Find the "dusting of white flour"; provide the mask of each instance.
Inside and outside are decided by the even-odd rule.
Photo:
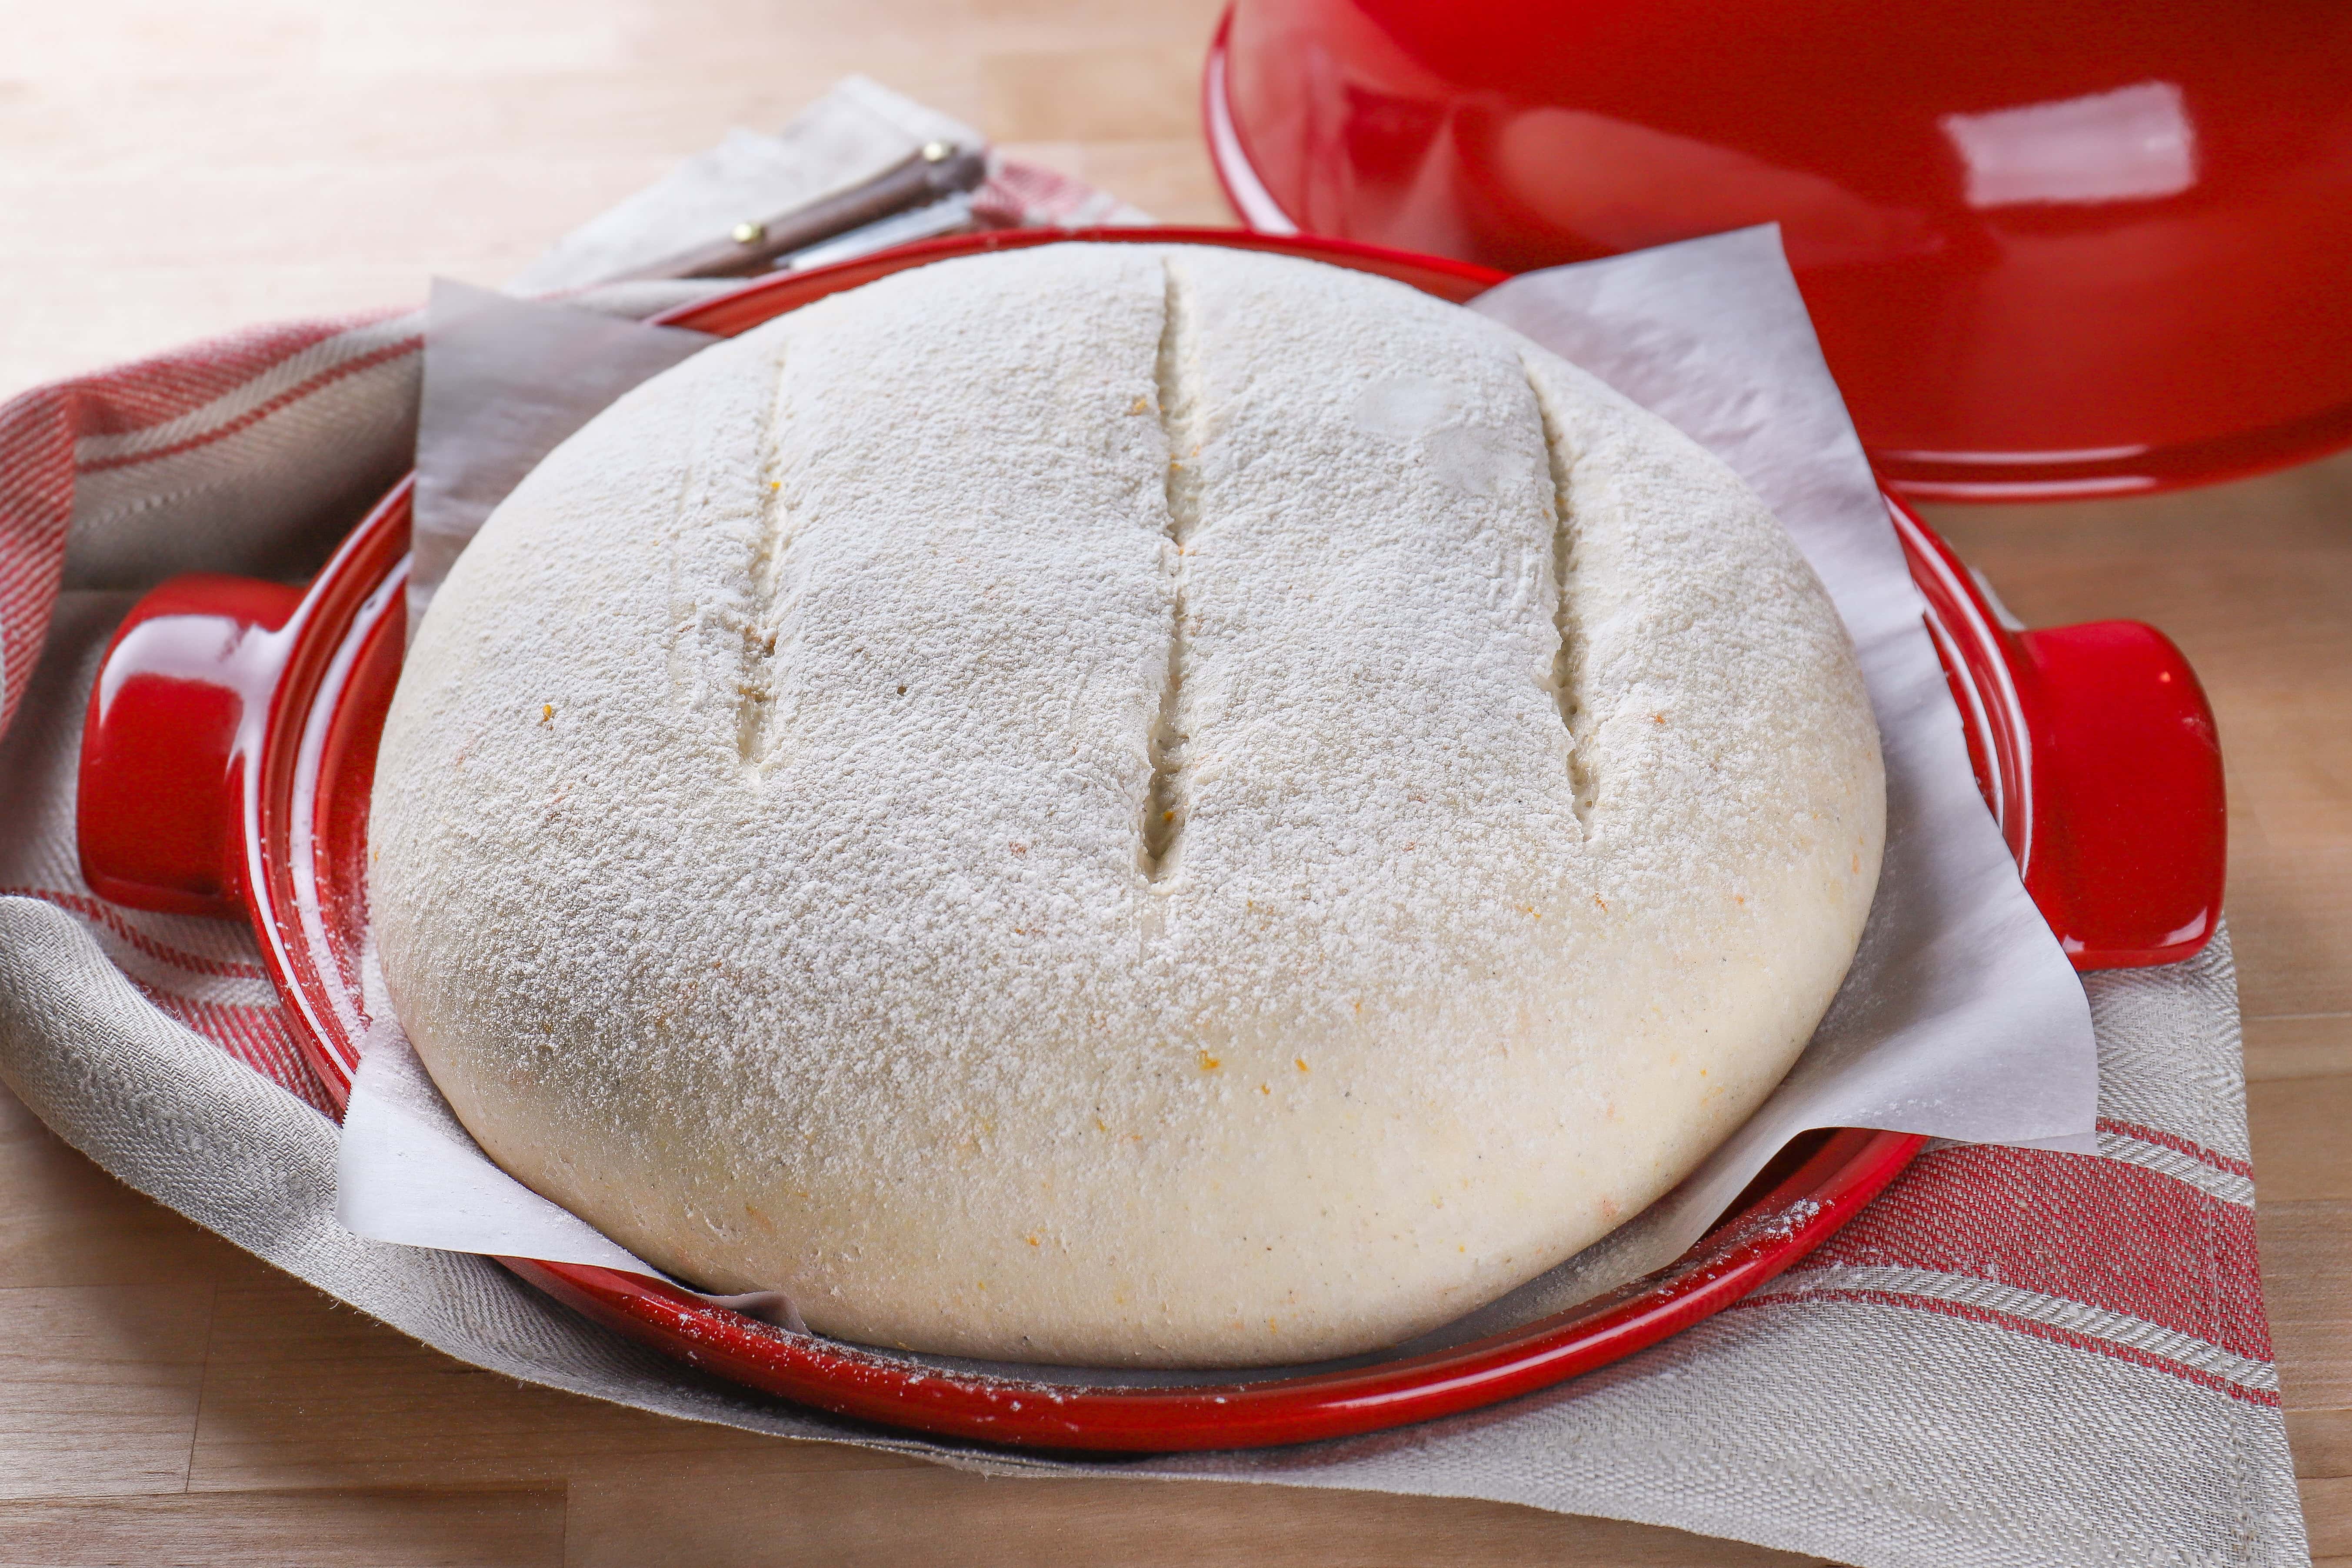
[[[921,268],[795,312],[645,384],[564,445],[499,509],[440,591],[411,653],[385,731],[372,827],[373,917],[398,1016],[466,1124],[500,1163],[650,1260],[714,1290],[783,1289],[818,1331],[872,1343],[995,1359],[1171,1365],[1289,1363],[1387,1344],[1460,1315],[1575,1252],[1670,1186],[1749,1111],[1793,1061],[1849,963],[1874,889],[1884,817],[1875,729],[1836,612],[1779,525],[1729,472],[1675,431],[1509,331],[1385,279],[1230,249],[1063,245]]]

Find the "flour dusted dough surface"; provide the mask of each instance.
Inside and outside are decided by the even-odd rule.
[[[499,1163],[657,1264],[714,1289],[782,1289],[818,1331],[868,1342],[1010,1360],[1177,1365],[1291,1363],[1390,1344],[1478,1306],[1589,1244],[1687,1173],[1783,1076],[1843,976],[1875,888],[1885,810],[1875,731],[1841,622],[1790,542],[1749,491],[1686,438],[1507,330],[1390,282],[1287,258],[1202,248],[1066,245],[933,265],[834,298],[708,352],[633,393],[553,454],[495,515],[437,595],[388,719],[372,822],[373,915],[391,994],[405,1028],[463,1120]]]

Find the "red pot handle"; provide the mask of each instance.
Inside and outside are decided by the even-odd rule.
[[[245,920],[245,781],[293,638],[285,629],[304,597],[302,589],[235,576],[195,573],[170,579],[140,600],[112,638],[93,689],[84,731],[78,781],[78,834],[83,879],[98,896],[129,908]]]
[[[2025,631],[2008,626],[1951,549],[1902,504],[1890,502],[1963,721],[1980,787],[2019,862],[2026,889],[2079,971],[2172,963],[2195,955],[2219,929],[2226,868],[2226,796],[2218,733],[2206,695],[2181,651],[2157,629],[2135,621],[2107,621]]]
[[[2211,710],[2196,675],[2178,647],[2152,626],[2131,621],[2108,621],[2008,634],[2012,668],[2032,724],[2035,816],[2024,883],[2077,968],[2087,970],[2171,963],[2195,955],[2219,929],[2226,867],[2226,801],[2220,746]]]

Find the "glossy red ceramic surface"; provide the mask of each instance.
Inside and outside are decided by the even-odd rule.
[[[1522,270],[1775,220],[1873,462],[1895,489],[1924,498],[1999,500],[2121,493],[2228,478],[2313,457],[2352,437],[2352,8],[2336,0],[2217,0],[2202,5],[2119,5],[2105,0],[1835,0],[1802,5],[1657,0],[1236,0],[1203,82],[1210,149],[1237,210],[1255,229],[1338,235]]]
[[[366,1024],[357,967],[366,925],[365,827],[376,744],[402,658],[410,489],[404,483],[353,532],[305,593],[219,576],[173,579],[133,608],[102,665],[85,735],[80,789],[81,856],[90,885],[136,908],[245,914],[307,1053],[336,1097],[346,1095]],[[1922,1141],[1911,1135],[1845,1130],[1794,1151],[1689,1256],[1622,1293],[1488,1339],[1407,1360],[1219,1386],[1093,1387],[966,1374],[773,1327],[646,1278],[579,1266],[508,1258],[515,1272],[600,1321],[718,1374],[844,1415],[963,1438],[1071,1449],[1167,1450],[1292,1442],[1360,1433],[1490,1404],[1622,1357],[1727,1306],[1815,1248],[1905,1167]],[[1923,526],[1897,513],[1989,800],[2077,963],[2159,963],[2202,943],[2175,918],[2192,902],[2209,924],[2220,893],[2219,775],[2203,702],[2179,656],[2152,631],[2113,625],[2016,636],[2001,629],[1974,585]],[[773,279],[673,315],[674,323],[731,334],[844,288],[950,254],[1050,242],[1053,233],[1020,232],[935,241],[825,271]],[[1249,244],[1385,273],[1451,300],[1467,299],[1500,278],[1467,266],[1341,244],[1236,237],[1225,231],[1122,230],[1094,238]],[[2164,850],[2121,862],[2142,891],[2119,891],[2096,856],[2145,841]],[[2118,829],[2105,836],[2075,824],[2105,811]],[[2034,883],[2036,858],[2051,868],[2056,902]]]
[[[2144,624],[2118,620],[2029,631],[2004,626],[1956,554],[1897,500],[1889,506],[1930,611],[1927,620],[1963,716],[1972,764],[2032,898],[2076,968],[2086,970],[2164,964],[2189,958],[2211,938],[2220,920],[2226,855],[2226,811],[2221,752],[2210,709],[2191,668],[2168,638]]]
[[[246,833],[223,801],[244,795],[245,775],[259,749],[269,703],[294,634],[287,628],[305,595],[293,586],[213,574],[190,574],[173,580],[146,595],[113,637],[89,706],[79,767],[78,825],[85,879],[95,894],[116,902],[164,912],[242,918]]]

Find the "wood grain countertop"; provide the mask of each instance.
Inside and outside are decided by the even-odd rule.
[[[310,0],[0,1],[0,393],[254,321],[419,300],[433,273],[495,283],[561,232],[740,124],[770,129],[853,69],[977,122],[1008,150],[1090,180],[1171,221],[1228,222],[1196,135],[1196,74],[1219,0],[425,0],[372,6]],[[0,1092],[0,1563],[609,1564],[1384,1563],[1762,1564],[1802,1560],[1681,1533],[1488,1503],[1204,1483],[992,1481],[887,1457],[673,1422],[524,1386],[423,1350],[118,1185]],[[2030,624],[2140,617],[2169,632],[2205,679],[2219,716],[2231,785],[2230,916],[2240,969],[2265,1287],[2315,1554],[2352,1558],[2352,456],[2247,482],[2143,500],[1931,511],[1931,520]]]

